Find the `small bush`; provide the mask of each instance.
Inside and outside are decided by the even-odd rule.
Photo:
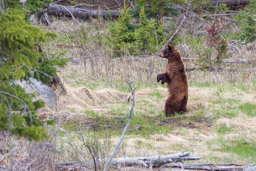
[[[143,6],[140,11],[139,24],[132,24],[131,21],[132,17],[129,13],[129,9],[125,8],[121,13],[120,18],[114,24],[110,29],[111,36],[110,38],[111,46],[114,52],[114,57],[118,56],[127,55],[132,55],[151,54],[155,52],[165,39],[164,38],[164,31],[162,25],[158,26],[156,20],[148,21]]]

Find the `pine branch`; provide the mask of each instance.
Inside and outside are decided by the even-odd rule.
[[[26,102],[21,99],[18,97],[10,93],[2,91],[0,91],[0,94],[7,95],[17,99],[19,101],[24,104],[25,108],[24,106],[26,112],[27,111],[28,111],[30,115],[30,121],[33,122],[32,113]]]

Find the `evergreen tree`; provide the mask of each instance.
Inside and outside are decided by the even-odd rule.
[[[159,44],[163,44],[167,36],[164,36],[164,32],[163,25],[158,25],[156,20],[148,21],[146,14],[143,6],[140,11],[139,24],[132,24],[131,21],[132,16],[129,12],[129,9],[125,8],[125,9],[121,11],[121,15],[118,19],[110,29],[111,36],[110,40],[112,47],[114,51],[114,56],[119,56],[123,54],[128,55],[133,55],[150,54],[155,53],[157,49]]]
[[[256,0],[251,0],[249,5],[245,10],[241,11],[241,15],[237,16],[234,16],[238,19],[239,23],[239,27],[240,31],[237,36],[238,39],[242,41],[242,42],[246,44],[247,43],[254,42],[252,41],[256,40]]]
[[[20,1],[18,0],[4,0],[5,6],[7,8],[8,8],[25,9],[30,12],[33,13],[37,12],[41,12],[43,7],[47,6],[47,5],[53,1],[54,0],[26,0],[25,3],[20,3]]]
[[[44,122],[40,121],[36,113],[37,109],[43,106],[43,101],[32,101],[33,95],[27,94],[24,89],[15,83],[16,80],[28,79],[30,77],[34,77],[46,83],[51,80],[47,75],[56,76],[56,65],[63,66],[67,60],[59,59],[49,60],[37,50],[36,45],[50,40],[56,36],[51,33],[45,32],[38,27],[33,26],[28,23],[26,17],[26,12],[19,9],[9,8],[4,11],[0,11],[0,86],[0,130],[10,131],[14,134],[24,136],[30,139],[41,140],[47,138],[46,130],[44,127]]]

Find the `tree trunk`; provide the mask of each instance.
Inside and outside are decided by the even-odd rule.
[[[59,16],[63,16],[72,17],[73,14],[73,17],[83,19],[88,19],[102,17],[105,19],[108,18],[116,18],[120,15],[120,11],[116,10],[90,10],[78,8],[66,6],[59,5],[53,4],[51,5],[49,5],[47,9],[47,13],[50,15]]]

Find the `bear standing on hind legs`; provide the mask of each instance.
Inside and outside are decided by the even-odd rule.
[[[158,74],[157,78],[157,82],[161,81],[162,84],[167,83],[167,86],[169,90],[169,96],[167,100],[166,99],[165,109],[165,113],[167,117],[175,114],[176,113],[183,113],[187,112],[188,90],[188,81],[185,72],[185,70],[183,62],[182,62],[180,54],[175,47],[169,44],[168,45],[168,46],[165,50],[161,52],[160,57],[168,59],[168,63],[166,69],[166,73],[160,74]]]

